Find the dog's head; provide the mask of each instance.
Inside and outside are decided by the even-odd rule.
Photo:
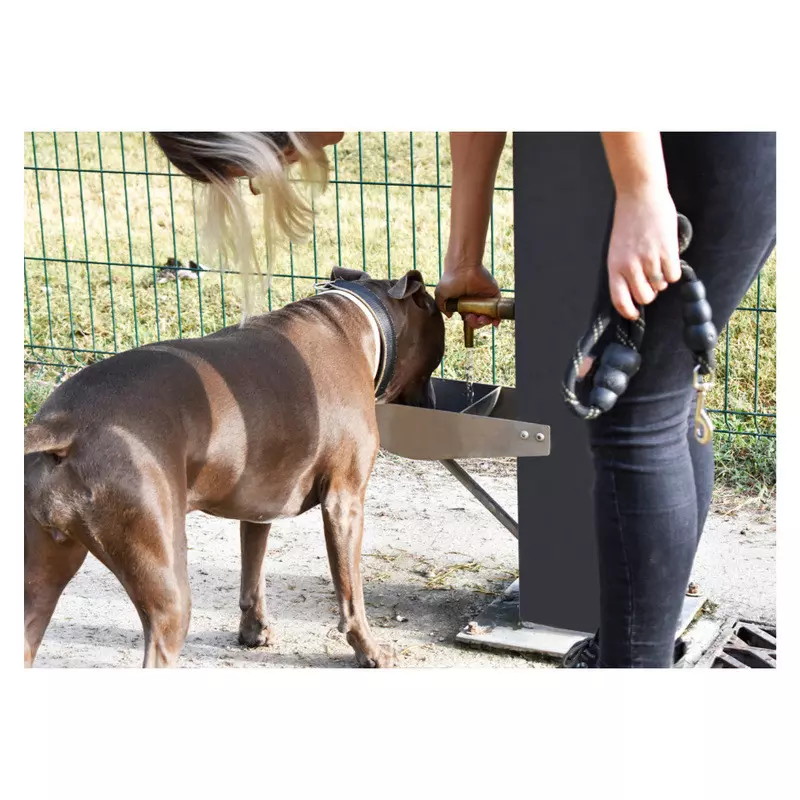
[[[444,322],[433,298],[426,290],[423,277],[419,271],[411,270],[399,279],[387,280],[373,279],[364,271],[335,267],[330,279],[361,282],[380,299],[392,318],[396,335],[397,355],[394,373],[386,389],[385,401],[434,409],[436,402],[430,377],[441,361],[444,353]]]

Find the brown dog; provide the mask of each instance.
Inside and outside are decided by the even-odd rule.
[[[379,401],[431,406],[430,375],[443,357],[445,325],[417,270],[396,281],[371,280],[366,273],[336,268],[339,287],[202,338],[172,341],[140,347],[85,368],[55,390],[25,431],[25,664],[30,667],[61,593],[90,551],[118,577],[139,613],[145,633],[144,667],[174,666],[188,630],[190,611],[185,530],[185,514],[195,510],[240,521],[242,563],[239,642],[254,646],[268,643],[270,632],[265,615],[263,564],[271,522],[321,504],[327,550],[341,614],[340,626],[362,666],[391,666],[393,654],[374,640],[365,615],[360,570],[365,491],[379,445],[375,411],[377,382]]]

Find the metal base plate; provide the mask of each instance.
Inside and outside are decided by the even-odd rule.
[[[477,618],[469,623],[455,637],[456,641],[471,645],[529,653],[536,653],[547,656],[562,658],[576,642],[589,636],[591,632],[579,632],[521,621],[519,614],[519,581],[515,580],[501,596],[490,603]],[[676,637],[683,634],[702,609],[706,598],[702,595],[686,596]]]

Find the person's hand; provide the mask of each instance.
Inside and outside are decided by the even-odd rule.
[[[656,187],[645,187],[632,192],[618,193],[607,261],[611,300],[617,311],[626,319],[635,320],[639,315],[633,301],[646,305],[651,303],[658,294],[680,278],[681,274],[678,249],[677,220],[675,205],[666,187],[660,185]]]
[[[435,291],[435,299],[438,307],[448,318],[452,315],[445,312],[445,304],[448,299],[464,296],[487,297],[497,297],[501,294],[499,286],[489,271],[480,265],[476,267],[445,269]],[[491,324],[497,327],[501,321],[484,315],[468,314],[463,316],[467,325],[472,328],[479,328]]]

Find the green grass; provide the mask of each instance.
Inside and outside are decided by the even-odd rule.
[[[719,433],[715,438],[715,476],[718,483],[727,487],[739,489],[747,493],[761,494],[764,489],[773,490],[776,484],[776,439],[731,435]]]
[[[240,319],[238,276],[211,271],[196,282],[155,284],[155,272],[171,255],[220,269],[200,240],[199,195],[189,180],[170,171],[158,148],[138,133],[25,134],[25,166],[25,176],[25,245],[24,360],[58,364],[74,369],[115,352],[154,340],[203,335]],[[392,277],[417,267],[432,287],[438,281],[447,240],[451,170],[448,135],[428,133],[409,133],[348,133],[332,158],[332,178],[338,179],[317,202],[317,222],[313,241],[281,252],[274,265],[275,276],[267,306],[273,308],[314,293],[314,281],[328,276],[334,264],[363,268],[375,277]],[[717,383],[709,401],[712,408],[750,414],[775,412],[775,314],[737,311],[720,343]],[[513,222],[510,136],[499,168],[491,232],[484,259],[504,289],[513,295]],[[514,325],[506,322],[496,331],[478,331],[474,376],[476,380],[514,385]],[[774,446],[752,436],[735,436],[733,460],[751,459],[755,473],[774,476]],[[447,325],[447,346],[442,375],[463,378],[464,351],[458,322]],[[775,255],[742,305],[775,308]],[[64,366],[26,367],[25,416],[41,394],[37,381],[52,382],[65,373]],[[713,415],[718,429],[775,432],[775,420],[769,417],[728,415]],[[731,437],[716,436],[718,447]],[[264,259],[263,240],[257,244]],[[255,211],[259,201],[249,197]]]
[[[35,378],[28,374],[26,374],[24,382],[24,424],[27,426],[50,393],[55,388],[55,384],[47,381]]]

